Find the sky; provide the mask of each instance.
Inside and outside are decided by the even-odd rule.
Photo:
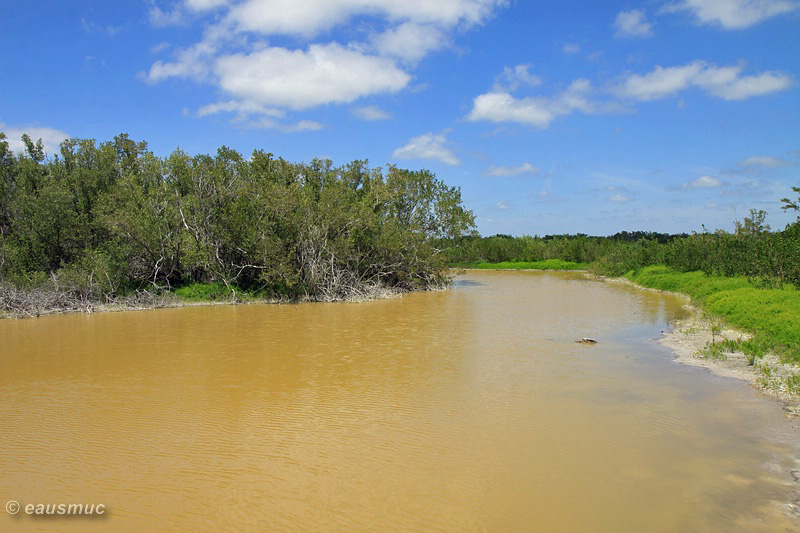
[[[0,20],[0,128],[19,151],[23,132],[42,140],[52,158],[65,138],[91,138],[103,143],[124,132],[162,157],[179,148],[191,154],[214,154],[223,144],[247,156],[259,148],[296,163],[330,158],[336,166],[367,158],[371,167],[426,168],[447,184],[460,187],[465,206],[474,212],[480,234],[540,235],[570,233],[608,235],[621,231],[688,232],[732,228],[752,209],[764,209],[772,229],[781,229],[797,215],[783,212],[779,201],[800,184],[800,0],[685,0],[607,1],[540,0],[51,0],[2,0],[3,16]]]

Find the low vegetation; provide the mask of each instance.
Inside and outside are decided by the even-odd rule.
[[[800,292],[793,287],[776,288],[761,288],[742,277],[729,278],[717,276],[708,276],[701,272],[681,273],[663,266],[652,266],[628,273],[626,277],[637,284],[656,289],[686,293],[708,313],[715,317],[720,317],[729,325],[747,332],[753,336],[749,339],[714,342],[709,355],[718,356],[726,351],[740,351],[752,359],[764,356],[768,350],[777,353],[784,362],[800,363]]]

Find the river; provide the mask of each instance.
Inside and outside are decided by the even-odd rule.
[[[781,531],[799,527],[787,511],[800,434],[784,417],[779,406],[741,383],[673,362],[671,353],[652,341],[684,312],[677,297],[587,278],[581,273],[473,272],[458,277],[453,289],[362,303],[211,306],[0,321],[0,499],[19,501],[22,512],[0,514],[1,530],[134,531],[385,531]],[[93,517],[26,515],[26,504],[103,504],[105,514]],[[596,338],[594,346],[575,343],[580,337]]]

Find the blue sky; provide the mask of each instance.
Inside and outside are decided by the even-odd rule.
[[[764,209],[774,230],[795,217],[781,212],[779,199],[800,183],[800,0],[515,1],[511,0],[146,0],[86,1],[8,0],[0,20],[0,46],[4,52],[0,88],[0,126],[17,149],[22,132],[43,140],[52,155],[66,136],[107,141],[123,131],[163,156],[179,147],[191,154],[212,153],[223,144],[246,154],[260,148],[298,163],[320,156],[340,164],[367,158],[371,165],[429,169],[448,184],[460,186],[467,207],[475,212],[481,234],[613,233],[624,230],[687,232],[731,227],[752,208]]]

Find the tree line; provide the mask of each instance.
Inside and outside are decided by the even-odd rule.
[[[650,232],[623,232],[607,237],[594,237],[583,234],[571,235],[550,235],[543,237],[497,235],[489,237],[463,236],[452,240],[447,249],[449,262],[455,265],[483,262],[534,261],[557,259],[579,263],[591,263],[591,269],[600,274],[616,276],[648,266],[665,265],[679,272],[702,271],[708,275],[745,276],[764,286],[781,287],[788,282],[800,289],[800,217],[782,230],[773,231],[765,222],[766,211],[752,209],[744,220],[736,222],[734,233],[718,230],[674,235]],[[800,211],[799,201],[782,198],[782,209]],[[800,195],[800,187],[792,187],[793,192]]]
[[[165,158],[154,155],[145,144],[122,134],[102,144],[90,139],[68,139],[61,144],[59,154],[47,158],[42,143],[23,135],[24,153],[14,154],[0,132],[0,283],[17,287],[59,287],[97,300],[144,290],[159,292],[194,282],[222,284],[229,292],[250,291],[266,296],[331,300],[365,294],[374,289],[410,290],[432,288],[447,280],[447,261],[437,243],[456,239],[474,230],[474,215],[462,205],[460,190],[443,183],[427,170],[412,171],[389,165],[386,169],[370,167],[360,159],[339,167],[327,159],[295,164],[258,149],[247,158],[224,145],[213,155],[194,155],[177,150]]]

